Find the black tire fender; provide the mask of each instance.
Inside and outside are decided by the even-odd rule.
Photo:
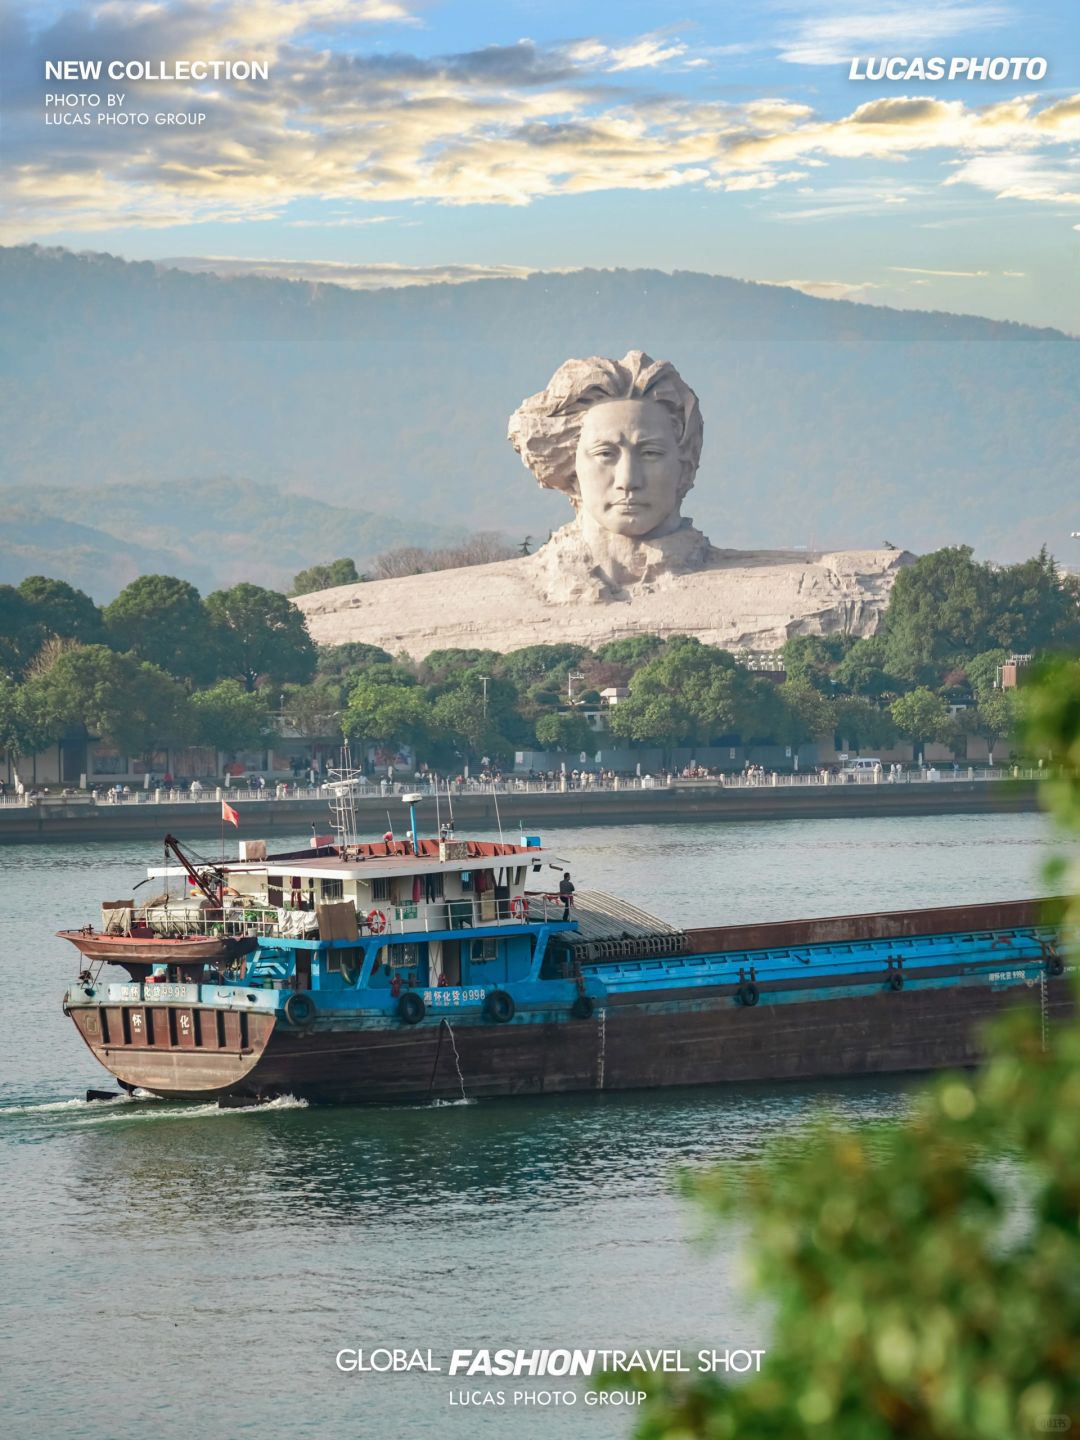
[[[752,1008],[758,1004],[760,994],[757,984],[753,981],[747,981],[740,984],[737,994],[738,1002],[744,1006]]]
[[[484,1014],[491,1020],[497,1023],[508,1023],[514,1016],[516,1007],[512,996],[504,990],[494,990],[487,995],[484,1004]]]
[[[584,994],[579,994],[575,999],[571,1007],[571,1014],[575,1019],[586,1020],[592,1017],[595,1007],[592,998]]]
[[[285,1002],[284,1009],[284,1014],[287,1021],[298,1028],[304,1028],[310,1025],[316,1020],[317,1008],[313,997],[309,992],[299,991],[289,995]]]
[[[406,991],[400,996],[396,1009],[397,1016],[405,1023],[411,1025],[418,1024],[424,1017],[426,1013],[426,1005],[421,995],[414,991]]]
[[[895,992],[901,991],[904,986],[904,977],[901,971],[897,970],[892,970],[887,977],[887,982],[890,989]]]

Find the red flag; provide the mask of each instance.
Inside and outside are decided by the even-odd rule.
[[[223,798],[222,803],[222,822],[227,821],[238,828],[239,824],[239,819],[238,812],[233,808]]]

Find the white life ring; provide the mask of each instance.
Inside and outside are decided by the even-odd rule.
[[[386,914],[380,910],[376,909],[372,909],[366,916],[366,922],[371,933],[374,934],[381,934],[386,930],[387,922]]]

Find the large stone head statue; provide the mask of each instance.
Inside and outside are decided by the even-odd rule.
[[[655,362],[641,350],[632,350],[619,361],[597,357],[568,360],[556,371],[546,389],[524,401],[509,421],[508,438],[540,485],[566,492],[587,532],[593,528],[636,540],[664,536],[681,526],[680,503],[693,484],[701,453],[703,429],[697,397],[668,361]]]

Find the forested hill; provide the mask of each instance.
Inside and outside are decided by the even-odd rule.
[[[5,484],[19,487],[24,504],[41,485],[95,492],[105,485],[163,486],[162,526],[187,526],[182,483],[234,476],[409,524],[412,515],[442,529],[497,529],[541,539],[568,514],[564,500],[538,491],[505,440],[506,417],[570,355],[623,353],[634,345],[674,361],[701,398],[706,431],[702,472],[685,508],[719,545],[850,547],[890,542],[918,551],[965,541],[989,559],[1022,559],[1043,544],[1072,564],[1080,347],[1066,336],[973,317],[905,311],[811,298],[795,291],[704,275],[647,271],[591,271],[370,292],[279,280],[194,274],[111,258],[24,247],[0,251],[0,343],[9,377],[0,415],[6,438]],[[214,529],[214,487],[199,486],[200,532]],[[257,537],[261,510],[250,504],[250,531]]]

